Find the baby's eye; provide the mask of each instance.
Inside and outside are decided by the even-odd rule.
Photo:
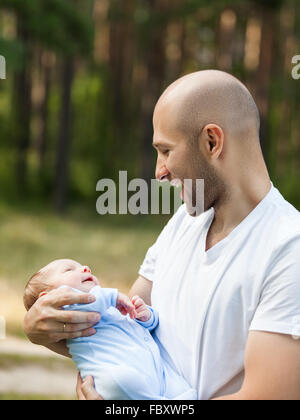
[[[68,269],[66,269],[65,272],[69,272],[73,270],[70,268]]]

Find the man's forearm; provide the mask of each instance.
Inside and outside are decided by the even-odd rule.
[[[242,397],[241,394],[237,393],[236,394],[232,394],[216,398],[212,399],[214,401],[231,400],[244,400],[246,399]]]

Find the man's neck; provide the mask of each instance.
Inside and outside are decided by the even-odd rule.
[[[215,216],[210,228],[207,236],[206,249],[207,250],[211,248],[217,243],[229,235],[254,209],[266,196],[270,191],[272,185],[268,176],[264,178],[257,180],[251,182],[251,185],[234,185],[227,189],[226,194],[220,198],[214,207],[215,212]]]

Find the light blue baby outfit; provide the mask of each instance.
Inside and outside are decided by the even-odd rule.
[[[99,312],[102,316],[100,322],[94,327],[97,333],[93,336],[68,340],[67,345],[74,361],[83,378],[89,375],[94,376],[96,391],[106,400],[159,400],[172,399],[193,400],[197,399],[197,394],[179,374],[162,359],[159,348],[150,333],[157,327],[159,320],[157,311],[150,307],[152,315],[149,321],[144,323],[140,321],[130,319],[129,315],[123,316],[116,308],[118,289],[103,288],[96,286],[89,292],[96,297],[96,301],[90,304],[85,304],[65,306],[63,309],[90,312]]]

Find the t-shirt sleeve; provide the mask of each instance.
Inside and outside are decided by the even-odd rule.
[[[149,248],[142,264],[139,271],[139,275],[143,276],[145,278],[150,281],[153,281],[154,278],[155,268],[157,257],[159,250],[159,241],[157,240],[154,245]]]
[[[185,205],[182,205],[175,214],[169,221],[160,234],[158,238],[154,244],[149,248],[147,252],[144,260],[139,270],[139,274],[148,280],[153,282],[155,273],[155,269],[158,256],[161,251],[165,246],[165,245],[172,235],[173,235],[177,225],[182,217],[184,216],[185,212]]]
[[[280,247],[266,277],[258,306],[251,324],[250,329],[291,335],[295,337],[300,337],[300,242],[300,232]]]

